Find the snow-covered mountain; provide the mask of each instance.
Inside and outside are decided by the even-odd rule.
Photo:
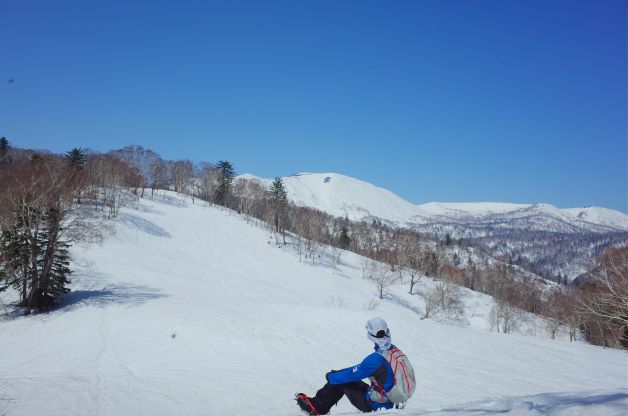
[[[362,257],[344,251],[339,265],[331,265],[328,248],[320,247],[319,256],[301,261],[292,246],[276,246],[267,229],[229,210],[202,204],[167,192],[152,199],[144,198],[133,208],[123,208],[116,222],[116,234],[99,243],[72,247],[74,273],[72,288],[60,309],[27,317],[0,317],[0,414],[8,416],[69,415],[258,415],[279,416],[300,414],[292,397],[298,390],[311,394],[325,382],[324,374],[331,369],[354,365],[373,350],[364,330],[366,320],[377,315],[388,320],[394,342],[408,355],[417,373],[418,389],[404,410],[385,412],[409,416],[546,415],[622,416],[628,405],[626,353],[563,340],[549,340],[542,325],[530,328],[532,335],[490,333],[487,320],[491,297],[464,290],[465,319],[454,322],[420,319],[424,306],[420,297],[409,295],[407,284],[396,283],[380,301],[374,284],[362,278]],[[332,414],[352,415],[356,412],[344,398]],[[430,279],[423,279],[423,289],[435,283]]]
[[[442,239],[448,234],[453,238],[462,238],[487,248],[492,257],[509,259],[521,265],[526,265],[528,271],[543,277],[555,280],[573,279],[587,271],[595,257],[607,247],[628,243],[628,215],[618,211],[597,207],[560,209],[550,204],[522,204],[479,202],[473,203],[430,203],[415,205],[386,190],[357,179],[334,173],[302,173],[282,178],[290,198],[296,205],[315,208],[337,217],[347,217],[352,220],[378,221],[396,227],[401,226]],[[271,180],[243,174],[242,178],[255,181],[266,187],[270,185]]]
[[[597,207],[560,209],[550,204],[521,204],[481,202],[477,203],[439,203],[435,202],[417,205],[409,202],[389,191],[358,179],[335,173],[302,173],[282,178],[287,189],[289,198],[297,205],[315,208],[336,216],[357,220],[376,218],[401,225],[411,225],[426,226],[438,224],[453,224],[478,225],[507,228],[546,231],[573,232],[618,232],[628,231],[628,215],[618,211]],[[267,187],[272,180],[259,178],[252,175],[242,175],[246,179],[259,181]]]

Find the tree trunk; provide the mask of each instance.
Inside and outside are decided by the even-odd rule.
[[[31,283],[30,292],[28,296],[28,301],[25,306],[29,307],[33,307],[35,301],[34,297],[35,293],[39,287],[39,280],[37,264],[38,251],[37,248],[37,239],[38,227],[36,227],[32,235],[29,236],[30,251],[31,273]]]
[[[27,289],[28,271],[26,266],[23,267],[22,282],[22,289],[21,304],[26,305],[27,299],[27,293],[28,295]]]
[[[57,241],[58,233],[58,227],[54,226],[54,231],[50,234],[46,243],[46,250],[44,256],[41,275],[40,288],[47,292],[50,286],[50,278],[51,270],[54,260],[55,250]]]

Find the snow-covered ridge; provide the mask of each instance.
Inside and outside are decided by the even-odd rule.
[[[387,190],[361,180],[335,173],[300,173],[282,178],[286,187],[289,198],[297,205],[315,208],[336,216],[357,220],[373,217],[401,224],[460,223],[476,223],[519,224],[524,220],[529,219],[541,229],[545,227],[562,231],[576,231],[580,230],[597,232],[628,231],[628,215],[615,210],[598,207],[573,208],[561,209],[549,204],[522,204],[487,202],[463,203],[439,203],[413,204]],[[247,174],[240,177],[251,180],[257,180],[267,187],[272,180],[260,178]]]
[[[417,207],[413,204],[385,189],[377,187],[373,184],[343,175],[331,173],[327,174],[307,173],[302,173],[282,178],[290,199],[297,205],[315,208],[335,216],[346,217],[355,221],[366,217],[373,216],[389,220],[403,222],[417,214]],[[247,179],[257,180],[267,187],[272,180],[258,178],[252,175],[242,175]]]

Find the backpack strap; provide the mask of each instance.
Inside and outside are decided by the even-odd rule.
[[[379,383],[373,378],[371,381],[372,381],[372,387],[376,389],[378,392],[381,398],[380,402],[383,403],[387,402],[386,401],[386,394],[387,394],[382,385]]]
[[[368,378],[371,382],[371,386],[370,388],[376,392],[378,396],[371,396],[371,399],[378,402],[383,403],[387,402],[387,396],[388,392],[384,388],[384,387],[372,376]],[[387,354],[389,354],[390,350],[383,351],[378,349],[377,353],[381,355],[385,362],[387,362],[392,369],[389,358],[387,358]],[[396,382],[393,373],[393,388]]]

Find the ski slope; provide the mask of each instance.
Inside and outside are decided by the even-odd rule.
[[[533,336],[505,335],[488,331],[479,318],[488,311],[483,303],[470,325],[420,320],[421,304],[402,284],[392,288],[384,301],[378,301],[375,286],[361,278],[361,257],[345,252],[337,269],[329,266],[324,253],[315,263],[299,260],[292,247],[278,247],[267,231],[230,211],[202,205],[170,193],[141,201],[138,209],[124,208],[117,221],[115,234],[99,244],[73,246],[75,265],[72,289],[64,307],[46,314],[0,319],[0,416],[60,415],[260,415],[279,416],[300,414],[292,398],[297,391],[311,394],[324,383],[324,372],[356,364],[373,349],[363,329],[368,318],[379,315],[388,321],[394,343],[410,357],[418,378],[418,389],[404,410],[392,410],[389,414],[447,416],[503,414],[522,416],[551,415],[626,415],[628,407],[628,356],[626,352]],[[345,399],[331,411],[335,414],[356,414]]]

